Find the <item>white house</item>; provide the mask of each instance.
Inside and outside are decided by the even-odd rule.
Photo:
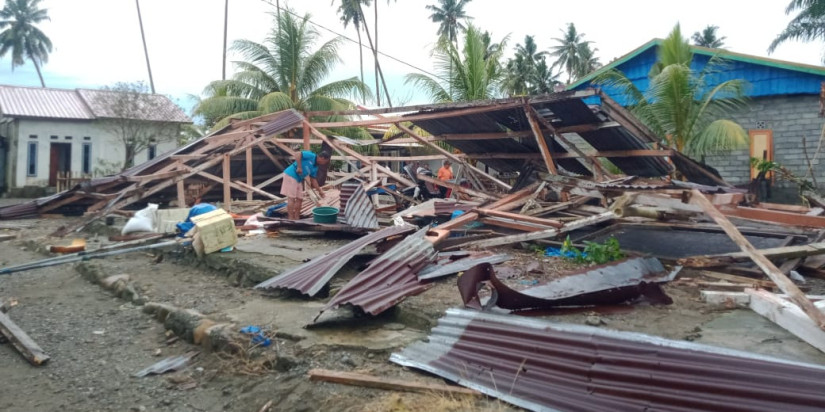
[[[33,186],[44,187],[55,187],[59,172],[71,172],[75,175],[92,175],[104,165],[124,165],[125,156],[124,133],[116,130],[116,124],[124,118],[133,117],[149,126],[164,125],[163,132],[146,147],[135,155],[134,164],[150,160],[159,154],[175,148],[180,125],[192,122],[179,107],[163,95],[140,95],[140,108],[131,112],[113,107],[113,102],[125,94],[103,90],[36,88],[0,85],[0,194],[13,189]]]

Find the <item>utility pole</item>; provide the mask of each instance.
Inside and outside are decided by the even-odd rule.
[[[224,26],[223,45],[222,76],[222,80],[226,80],[226,66],[227,44],[227,39],[228,17],[228,4],[229,0],[225,0],[225,13]]]
[[[139,0],[135,0],[137,9],[142,40],[149,78],[150,83],[150,87],[152,94],[155,94],[155,90],[149,58],[147,46],[144,31],[139,3]]]

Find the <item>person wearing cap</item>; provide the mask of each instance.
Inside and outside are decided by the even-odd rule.
[[[449,160],[445,160],[442,167],[437,171],[437,177],[439,180],[448,181],[454,178],[453,173],[451,167],[451,163]],[[442,198],[446,198],[448,188],[441,186],[439,186],[440,193]]]
[[[298,152],[294,155],[295,160],[290,166],[285,169],[280,193],[287,197],[287,215],[290,220],[296,220],[300,219],[303,197],[303,182],[308,176],[311,188],[317,190],[320,196],[324,198],[324,193],[316,179],[316,175],[318,170],[318,166],[328,165],[331,157],[331,152],[327,150],[323,150],[317,154],[310,151],[304,151]]]

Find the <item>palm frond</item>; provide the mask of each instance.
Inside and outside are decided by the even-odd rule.
[[[420,89],[424,94],[428,96],[431,101],[440,103],[447,102],[451,102],[452,98],[444,87],[435,80],[428,76],[418,73],[410,73],[405,76],[405,85],[410,84]]]
[[[688,141],[685,147],[685,152],[690,155],[697,156],[712,154],[745,148],[749,147],[749,138],[747,132],[738,124],[730,120],[725,119],[721,119],[712,122],[700,133],[694,138]]]

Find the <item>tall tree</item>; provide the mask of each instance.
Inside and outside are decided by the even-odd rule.
[[[35,25],[49,19],[47,9],[39,9],[40,0],[7,0],[0,14],[0,58],[11,52],[12,62],[12,71],[16,66],[21,66],[29,59],[34,65],[42,87],[46,87],[41,71],[41,66],[47,62],[49,53],[53,50],[51,40]]]
[[[789,22],[786,28],[773,40],[768,49],[768,53],[773,53],[778,46],[783,43],[790,40],[799,40],[806,42],[817,40],[825,40],[825,0],[792,0],[786,8],[786,14],[791,14],[799,9],[799,14]],[[822,61],[825,62],[825,56]]]
[[[579,79],[602,67],[599,59],[595,54],[598,50],[598,48],[590,48],[590,42],[583,42],[579,44],[578,55],[578,65],[575,67],[574,74],[575,79]]]
[[[150,62],[147,45],[145,37],[143,24],[141,12],[139,4],[139,0],[135,0],[140,30],[144,51],[147,68],[149,79],[151,93],[155,94],[155,90]]]
[[[351,23],[355,28],[357,33],[359,53],[360,73],[360,79],[363,84],[364,82],[363,51],[361,32],[362,24],[365,24],[361,18],[361,5],[369,6],[371,0],[341,0],[338,10],[342,22],[345,28]],[[378,78],[376,70],[376,81]],[[362,99],[362,104],[366,101]],[[376,82],[376,87],[378,87],[378,83]]]
[[[550,55],[556,58],[552,68],[558,67],[565,71],[568,75],[567,84],[571,83],[576,77],[576,74],[581,71],[582,65],[582,59],[581,52],[592,42],[584,40],[585,33],[579,33],[573,23],[568,23],[566,30],[560,30],[563,35],[561,38],[553,38],[557,45],[551,47]]]
[[[546,58],[547,52],[543,51],[539,52],[533,36],[527,35],[524,40],[524,44],[520,43],[516,45],[514,57],[507,62],[503,84],[503,90],[510,95],[521,95],[541,93],[540,89],[544,90],[546,88],[542,84],[545,80],[540,78],[539,68],[540,64],[544,64],[544,72],[540,74],[546,76],[547,72]]]
[[[319,34],[309,23],[309,15],[299,18],[294,17],[291,12],[280,13],[279,23],[272,28],[263,44],[247,40],[236,40],[230,49],[239,53],[243,60],[234,62],[239,71],[229,80],[211,82],[204,90],[205,97],[196,106],[194,113],[204,117],[207,125],[224,124],[230,116],[244,119],[291,108],[306,111],[342,110],[355,106],[348,98],[371,94],[369,88],[356,77],[325,84],[321,82],[332,72],[334,67],[340,60],[338,49],[342,40],[336,37],[313,50]]]
[[[222,80],[226,80],[226,67],[227,43],[228,21],[228,4],[229,0],[225,0],[224,27],[223,38],[222,61]]]
[[[738,124],[727,119],[733,112],[744,107],[746,103],[744,96],[745,80],[736,79],[715,83],[713,74],[719,71],[726,62],[719,56],[712,56],[701,72],[693,72],[690,67],[693,57],[688,40],[683,38],[678,23],[668,37],[662,42],[657,51],[657,65],[650,72],[648,89],[643,93],[622,73],[614,69],[596,78],[596,82],[617,90],[626,97],[634,113],[656,134],[663,137],[671,147],[690,155],[705,155],[747,146],[748,140],[747,132]]]
[[[724,45],[725,36],[718,37],[717,31],[720,27],[713,25],[708,25],[700,32],[695,32],[692,37],[693,43],[698,46],[710,48],[722,48]]]
[[[471,0],[439,0],[439,6],[431,5],[425,7],[433,13],[429,16],[433,22],[440,24],[437,33],[439,37],[445,38],[449,41],[454,43],[457,48],[458,42],[457,35],[459,31],[463,31],[466,29],[461,20],[471,20],[472,18],[465,13],[464,8]]]
[[[485,58],[488,48],[483,38],[483,34],[471,24],[466,29],[462,49],[458,50],[454,43],[445,37],[437,45],[433,53],[436,60],[436,71],[441,79],[436,79],[420,73],[407,74],[405,84],[412,84],[427,93],[433,102],[473,101],[493,98],[497,96],[503,72],[501,66],[501,58],[504,40],[501,47]]]

